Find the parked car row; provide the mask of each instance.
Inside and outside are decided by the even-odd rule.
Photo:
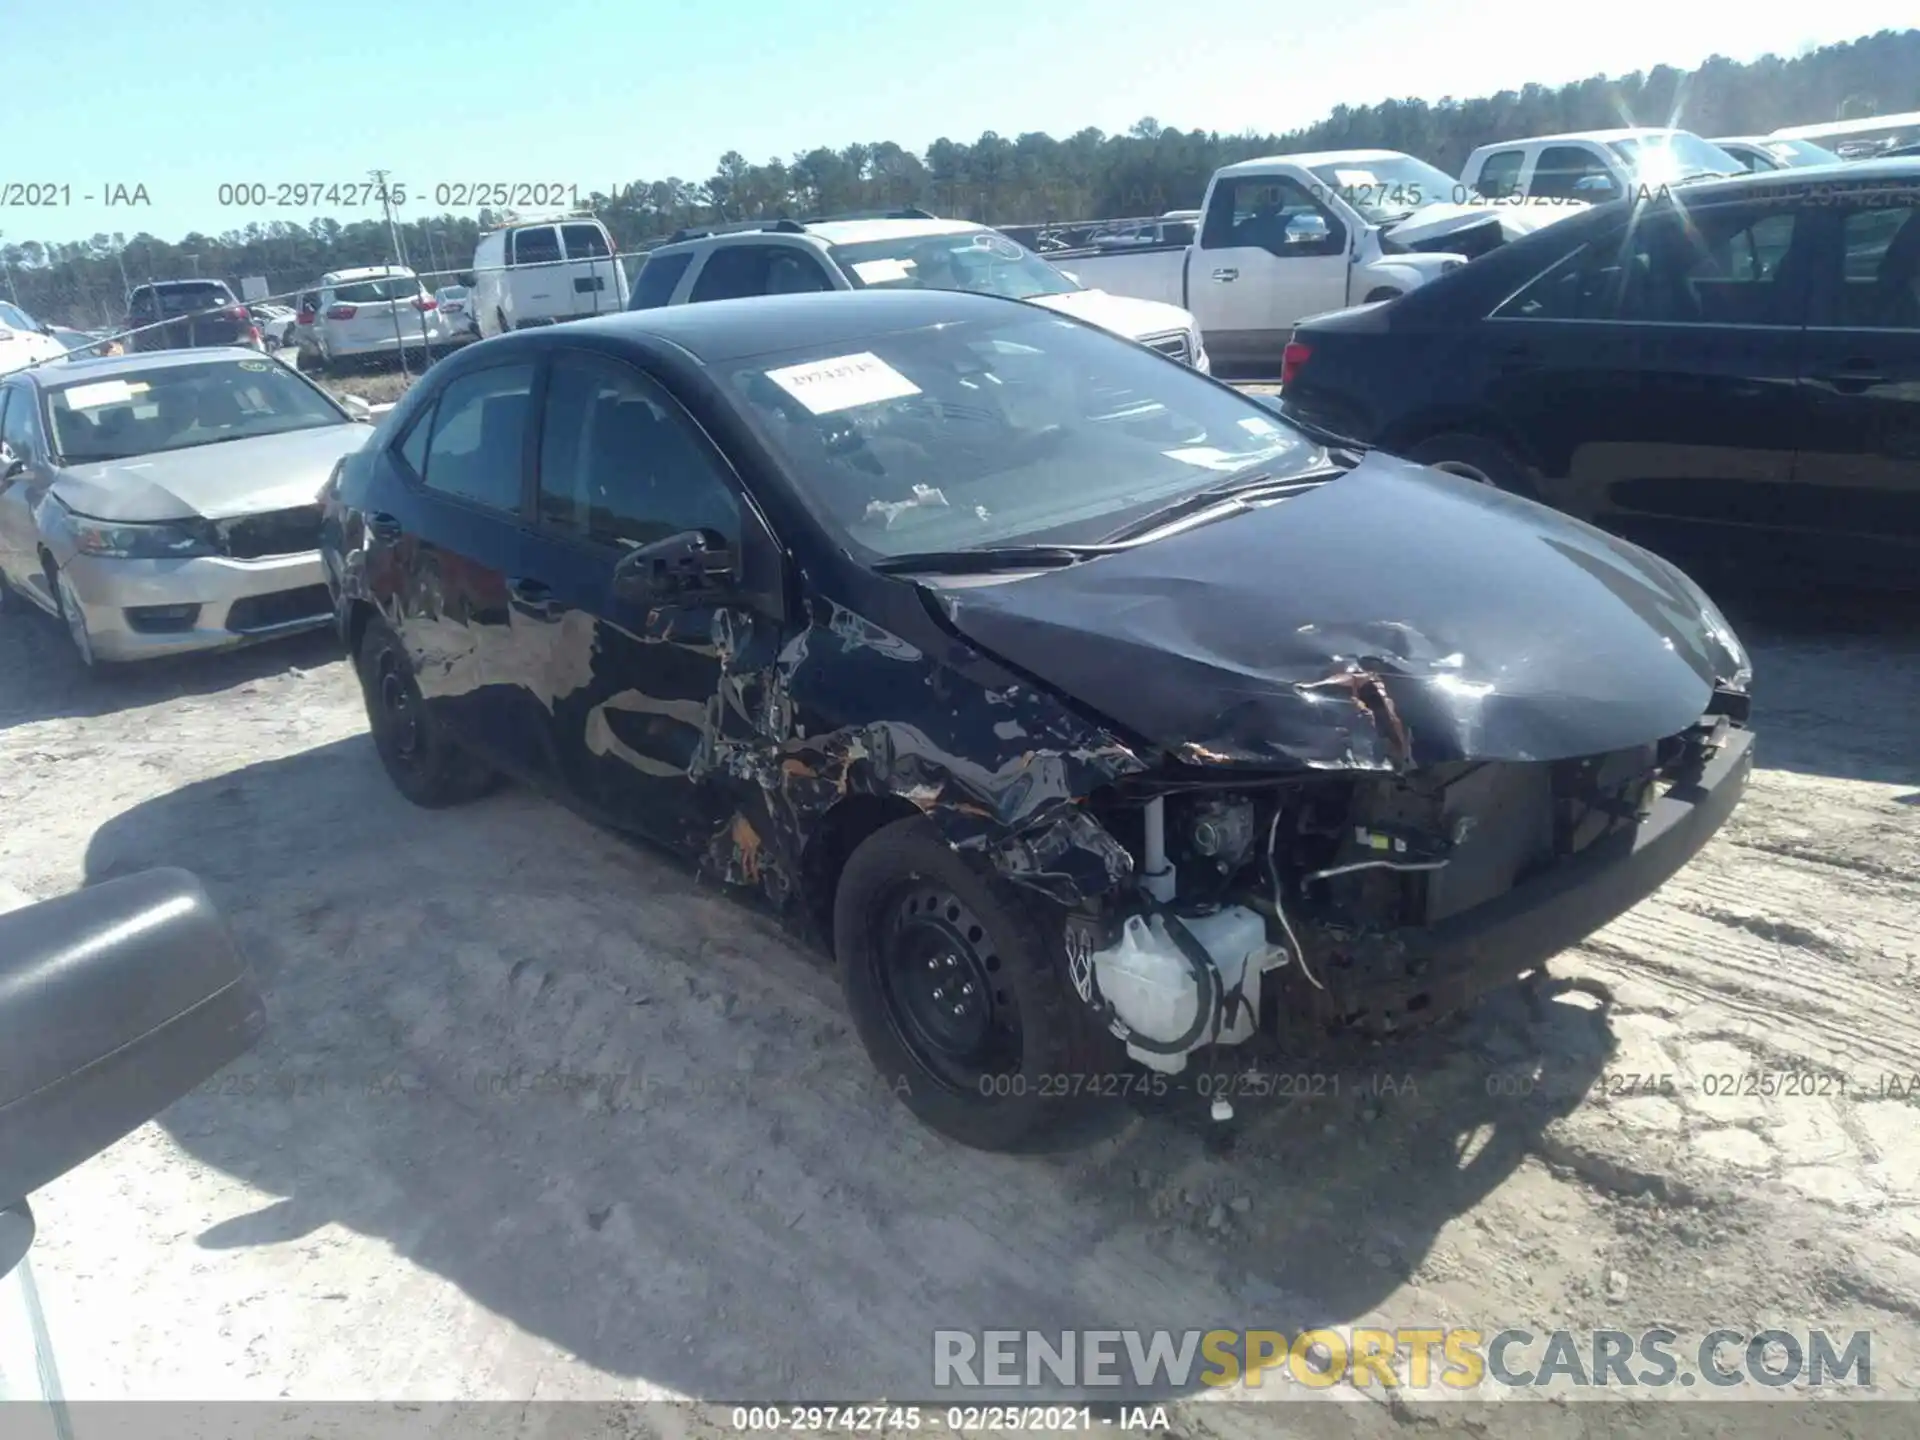
[[[1851,583],[1910,585],[1920,578],[1920,159],[1896,159],[1793,169],[1701,183],[1642,204],[1601,207],[1488,256],[1394,302],[1305,320],[1286,352],[1281,391],[1284,413],[1309,424],[1551,504],[1697,568]]]
[[[1210,363],[1193,316],[1178,306],[1094,290],[1001,233],[971,222],[941,219],[916,209],[887,214],[803,222],[784,219],[683,231],[649,252],[634,283],[630,304],[635,309],[777,294],[885,289],[941,289],[999,295],[1081,318],[1204,371]]]
[[[1045,1076],[1179,1077],[1198,1052],[1338,1030],[1385,1036],[1440,1017],[1536,969],[1660,885],[1725,823],[1751,772],[1747,654],[1689,570],[1736,562],[1750,578],[1825,565],[1854,581],[1920,577],[1920,161],[1716,176],[1691,144],[1666,141],[1659,189],[1596,203],[1510,205],[1427,190],[1464,184],[1385,151],[1253,161],[1215,176],[1184,274],[1219,262],[1222,236],[1263,255],[1416,279],[1401,293],[1289,324],[1279,401],[1256,400],[1205,373],[1204,314],[1094,293],[991,229],[921,214],[760,223],[679,235],[647,256],[621,314],[538,313],[546,268],[594,281],[603,256],[507,263],[461,299],[509,328],[440,361],[370,430],[299,375],[242,349],[40,365],[0,381],[0,575],[13,595],[63,618],[77,653],[96,662],[331,624],[358,673],[375,751],[397,789],[423,807],[464,803],[510,777],[682,853],[834,951],[859,1035],[905,1105],[950,1137],[997,1149],[1057,1140],[1114,1089],[1048,1086]],[[327,276],[320,319],[373,284],[383,326],[426,322],[416,277],[388,269]],[[1586,178],[1545,142],[1522,153],[1519,174],[1578,191]],[[1658,174],[1647,147],[1599,137],[1588,159]]]

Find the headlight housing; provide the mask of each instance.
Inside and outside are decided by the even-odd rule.
[[[82,554],[108,558],[164,559],[209,556],[219,553],[212,536],[205,525],[196,521],[150,522],[108,522],[70,514],[68,521],[74,536],[76,547]]]

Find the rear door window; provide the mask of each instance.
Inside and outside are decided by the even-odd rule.
[[[551,225],[514,231],[512,235],[512,254],[510,264],[518,266],[556,263],[562,258],[558,232]]]
[[[1833,324],[1852,329],[1896,329],[1920,331],[1920,205],[1865,208],[1848,213],[1841,224],[1842,268]]]
[[[1525,154],[1524,149],[1514,148],[1495,152],[1486,158],[1474,183],[1475,192],[1484,199],[1504,200],[1518,193]]]
[[[597,223],[577,223],[561,226],[561,232],[567,259],[605,258],[611,255],[611,249],[605,232]]]
[[[673,254],[650,257],[643,262],[634,285],[630,309],[656,308],[668,304],[693,258],[692,250]]]
[[[1790,268],[1787,261],[1799,231],[1799,211],[1770,204],[1730,204],[1679,213],[1672,208],[1615,231],[1580,250],[1521,291],[1498,312],[1502,317],[1702,325],[1795,325],[1802,323],[1806,298],[1805,267]]]
[[[689,300],[696,302],[763,295],[768,293],[770,265],[781,254],[777,247],[762,245],[733,245],[718,247],[710,252],[695,282]]]
[[[1608,198],[1619,189],[1609,169],[1599,155],[1582,146],[1557,145],[1544,147],[1538,157],[1529,190],[1531,197],[1595,200]]]

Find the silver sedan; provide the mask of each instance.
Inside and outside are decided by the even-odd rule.
[[[241,644],[327,624],[332,613],[318,548],[318,492],[341,456],[360,448],[369,434],[364,419],[279,362],[237,347],[79,360],[21,370],[0,380],[0,604],[30,602],[63,620],[86,666]]]

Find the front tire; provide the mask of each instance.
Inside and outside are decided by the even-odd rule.
[[[1366,295],[1363,303],[1373,303],[1398,298],[1403,292],[1397,288],[1389,287],[1379,287]]]
[[[834,942],[850,1013],[869,1056],[884,1081],[923,1124],[964,1145],[993,1152],[1072,1148],[1091,1142],[1094,1117],[1118,1108],[1100,1104],[1101,1078],[1121,1071],[1124,1056],[1070,989],[1062,944],[1028,898],[974,868],[918,816],[895,822],[871,834],[848,859],[838,883],[834,909]]]
[[[1412,447],[1405,457],[1415,462],[1529,498],[1534,498],[1536,492],[1527,468],[1521,460],[1499,442],[1483,436],[1461,432],[1433,436]]]
[[[96,655],[82,606],[71,582],[64,572],[55,567],[49,574],[61,618],[82,668],[90,675],[99,675],[104,665]]]
[[[367,627],[355,658],[375,747],[388,776],[404,796],[422,808],[444,808],[476,800],[497,786],[498,774],[460,747],[423,700],[410,661],[397,637],[383,621],[373,620]]]

